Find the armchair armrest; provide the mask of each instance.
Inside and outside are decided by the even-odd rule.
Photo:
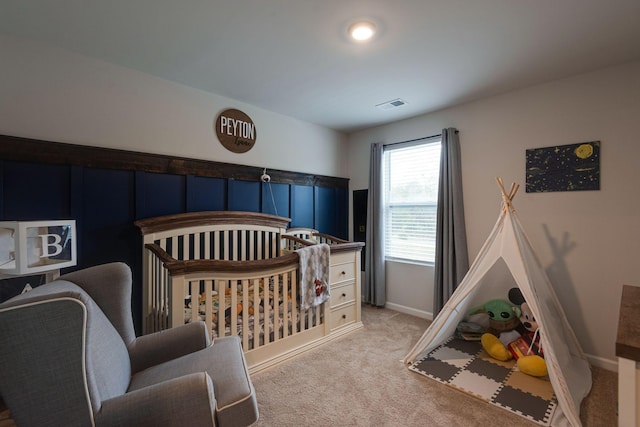
[[[138,372],[155,365],[204,349],[210,345],[209,333],[204,322],[199,321],[190,323],[173,328],[141,336],[135,339],[128,347],[131,364],[132,373]]]
[[[123,395],[104,401],[99,413],[95,417],[97,427],[123,426],[152,427],[156,426],[181,427],[185,425],[204,426],[216,426],[214,413],[215,399],[213,384],[208,374],[201,372],[187,375],[129,392]]]

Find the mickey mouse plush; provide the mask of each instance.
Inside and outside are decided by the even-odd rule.
[[[548,375],[546,364],[543,358],[543,352],[540,341],[539,326],[529,306],[526,302],[521,292],[518,288],[512,288],[509,292],[509,299],[512,303],[520,305],[521,314],[520,317],[521,324],[525,330],[521,332],[521,337],[508,344],[508,348],[511,353],[517,360],[517,364],[521,372],[530,375],[539,377]]]

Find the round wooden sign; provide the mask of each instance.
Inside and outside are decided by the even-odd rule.
[[[219,114],[216,120],[215,129],[217,136],[222,145],[229,150],[235,153],[243,153],[249,151],[255,144],[257,135],[255,125],[249,116],[243,112],[236,109],[227,109]]]

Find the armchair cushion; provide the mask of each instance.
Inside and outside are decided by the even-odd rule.
[[[217,419],[222,426],[235,425],[240,426],[250,424],[255,421],[258,410],[254,389],[249,377],[248,369],[242,351],[240,339],[236,336],[216,339],[213,344],[205,349],[190,354],[178,359],[169,361],[152,367],[133,375],[129,388],[130,392],[161,383],[170,379],[198,372],[207,372],[211,377],[215,394]]]
[[[145,335],[139,337],[130,344],[128,348],[131,359],[132,372],[135,373],[155,365],[175,359],[182,356],[205,348],[210,345],[209,335],[204,322],[193,322],[169,329]]]
[[[186,425],[191,425],[201,427],[215,427],[215,398],[212,381],[205,371],[179,377],[133,391],[127,393],[104,402],[103,409],[96,417],[96,426],[175,427],[182,427]]]

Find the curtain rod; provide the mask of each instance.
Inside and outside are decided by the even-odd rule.
[[[418,138],[410,140],[398,142],[393,143],[383,144],[383,147],[391,146],[393,145],[410,143],[433,138],[442,136],[442,134],[435,134],[430,136]]]

